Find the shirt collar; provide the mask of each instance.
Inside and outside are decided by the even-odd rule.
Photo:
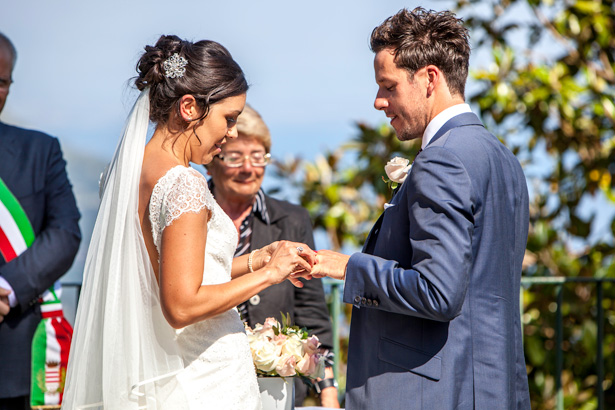
[[[424,132],[422,139],[422,143],[421,148],[424,149],[429,143],[434,136],[438,131],[447,121],[456,116],[463,113],[471,112],[470,106],[466,103],[460,103],[452,106],[444,110],[434,117],[429,123]]]
[[[266,204],[266,200],[264,191],[260,188],[255,197],[252,210],[252,214],[262,220],[266,225],[270,225],[270,216],[268,212]],[[209,189],[213,196],[214,190],[214,184],[213,179],[209,179],[208,184]]]

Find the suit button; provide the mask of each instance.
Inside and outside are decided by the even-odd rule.
[[[355,296],[354,301],[355,304],[359,304],[361,301],[361,297],[359,296]]]
[[[261,299],[259,295],[258,294],[253,296],[249,299],[249,303],[254,306],[259,305]]]
[[[366,303],[367,306],[372,306],[372,302],[373,303],[371,299],[368,299]]]
[[[364,305],[366,304],[366,300],[367,300],[364,296],[361,300],[361,304]]]
[[[376,307],[378,307],[379,306],[379,302],[376,300],[373,301],[373,306]]]

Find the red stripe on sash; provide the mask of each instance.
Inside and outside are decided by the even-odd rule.
[[[57,309],[59,310],[47,311],[48,312],[43,311],[42,310],[41,315],[43,319],[57,317],[63,317],[63,310],[61,309]]]
[[[16,257],[17,257],[13,247],[8,239],[8,238],[0,226],[0,252],[4,258],[7,263]]]
[[[56,334],[56,338],[60,347],[61,368],[66,373],[66,367],[68,363],[68,357],[72,338],[72,334],[73,330],[71,326],[66,319],[62,317],[63,318],[56,318],[50,319]],[[63,390],[60,394],[60,398],[59,403],[62,403],[63,395]],[[64,372],[64,377],[66,374]]]

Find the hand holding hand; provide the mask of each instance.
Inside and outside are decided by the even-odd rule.
[[[350,256],[328,250],[319,250],[317,254],[317,262],[311,272],[311,276],[315,278],[321,278],[327,276],[334,279],[345,280],[346,269]]]
[[[264,254],[272,250],[269,262],[264,266],[268,269],[273,284],[279,283],[286,279],[290,280],[296,287],[303,287],[303,283],[298,280],[299,277],[308,277],[316,260],[316,253],[306,245],[301,243],[286,241],[279,241],[271,244],[261,250]]]
[[[10,290],[0,287],[0,323],[3,322],[4,318],[10,311],[10,307],[9,303],[8,296],[11,292]]]

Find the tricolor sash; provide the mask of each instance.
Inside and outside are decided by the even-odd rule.
[[[72,328],[63,316],[61,300],[61,288],[60,283],[56,282],[53,287],[47,290],[40,298],[42,318],[35,332],[32,344],[31,405],[38,406],[61,405],[69,351],[72,335]],[[16,198],[0,177],[0,253],[7,263],[21,254],[35,241],[35,235],[27,215]]]

